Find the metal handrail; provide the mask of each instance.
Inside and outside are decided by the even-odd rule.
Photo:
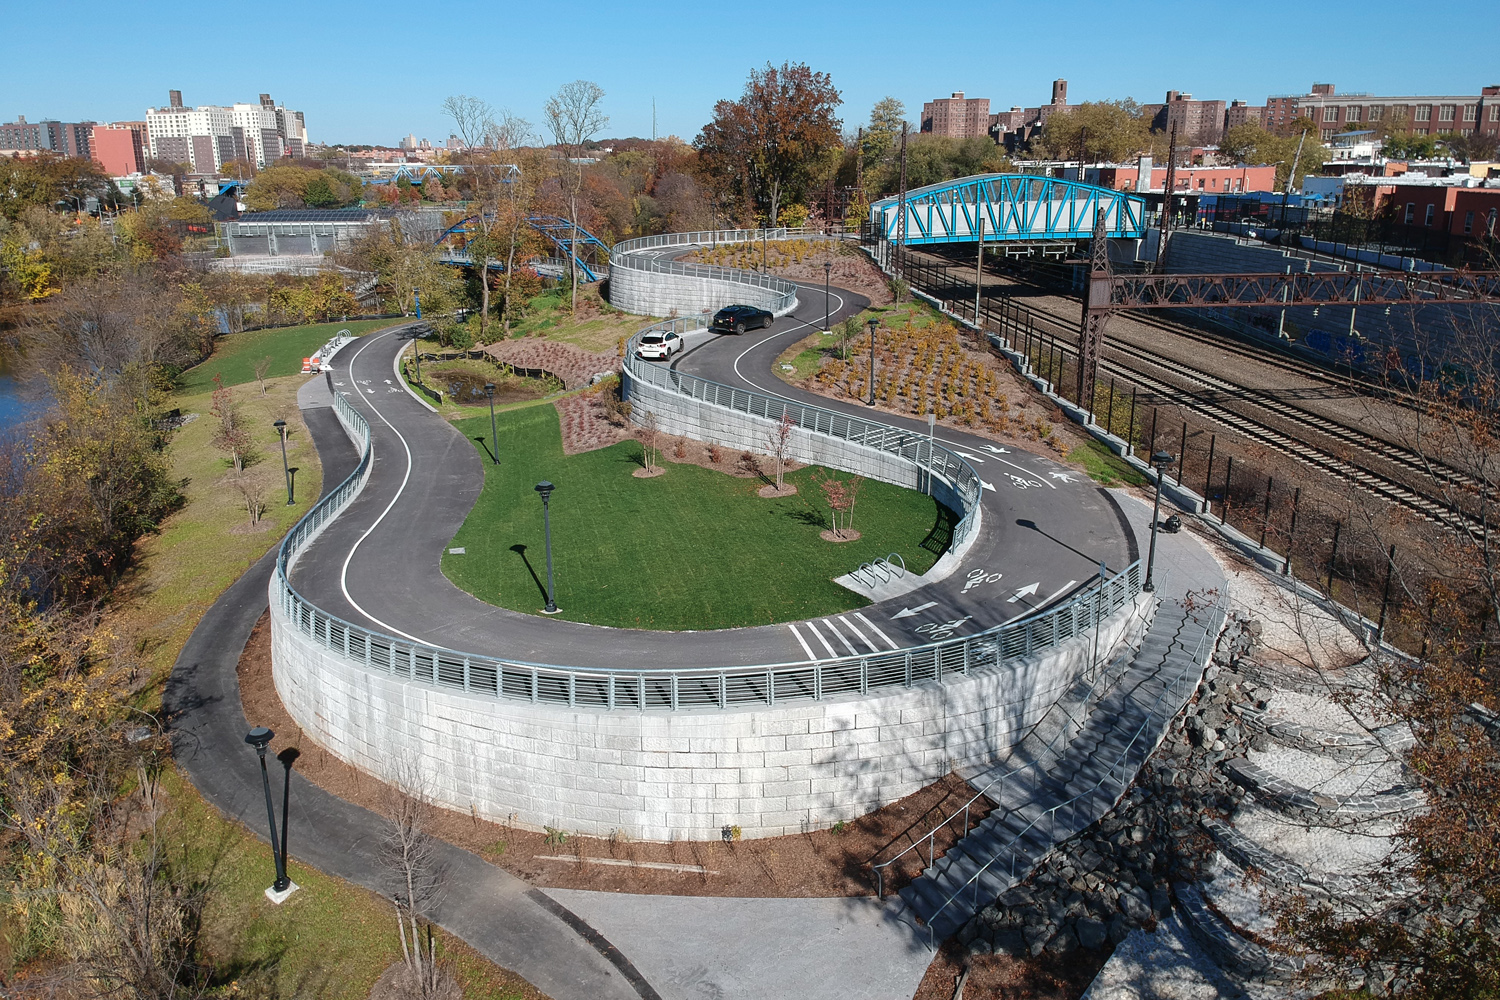
[[[1114,613],[1140,593],[1142,568],[1138,561],[1113,578],[1052,609],[966,637],[865,656],[834,657],[821,660],[699,669],[577,668],[487,656],[402,639],[346,621],[317,607],[297,592],[288,579],[292,565],[320,531],[356,497],[370,475],[372,455],[368,422],[342,395],[335,395],[335,411],[362,451],[355,471],[321,500],[291,530],[279,549],[273,595],[284,617],[301,633],[371,670],[418,683],[501,699],[609,710],[670,710],[717,709],[803,700],[820,700],[890,688],[906,688],[999,667],[1006,661],[1048,649],[1085,632],[1094,615]]]
[[[1014,881],[1016,854],[1012,847],[1045,818],[1050,822],[1049,834],[1053,843],[1057,843],[1056,818],[1063,808],[1069,809],[1068,835],[1078,832],[1072,829],[1077,820],[1077,802],[1090,796],[1108,781],[1118,786],[1117,795],[1123,793],[1129,782],[1124,778],[1116,779],[1115,770],[1126,761],[1136,744],[1153,723],[1157,706],[1170,694],[1175,697],[1186,682],[1191,681],[1191,687],[1196,688],[1201,670],[1182,674],[1160,693],[1146,712],[1146,716],[1125,747],[1118,753],[1105,774],[1085,790],[1051,807],[1031,821],[1004,845],[961,886],[947,897],[944,901],[926,920],[930,945],[935,946],[934,926],[938,916],[967,890],[975,895],[970,905],[977,905],[978,881],[1004,854],[1009,854],[1011,866],[1009,877]],[[1205,629],[1193,651],[1194,662],[1199,662],[1204,643],[1212,637],[1217,642],[1218,629]],[[1205,610],[1205,620],[1222,613],[1222,598]]]
[[[1006,782],[1026,772],[1035,770],[1061,756],[1055,745],[1066,737],[1069,742],[1072,738],[1068,725],[1063,725],[1034,759],[1021,767],[1010,770],[990,780],[943,821],[935,825],[924,835],[886,861],[871,866],[877,880],[877,898],[883,898],[884,884],[884,869],[889,868],[907,854],[925,845],[928,849],[928,868],[935,860],[935,836],[961,815],[965,818],[961,828],[967,832],[970,812],[974,804],[988,795],[995,786],[999,784],[1002,796]],[[1090,685],[1081,700],[1082,707],[1086,710],[1099,686],[1110,674],[1109,666],[1100,671],[1096,660],[1091,662],[1088,678]],[[1075,721],[1070,713],[1063,709],[1070,723]],[[1061,707],[1060,701],[1054,704],[1053,709]],[[1096,630],[1103,621],[1093,623]]]
[[[772,229],[740,229],[671,233],[636,238],[615,244],[610,253],[610,265],[637,270],[723,281],[771,290],[781,296],[773,312],[779,313],[794,306],[799,287],[795,282],[763,273],[719,266],[664,260],[640,252],[665,247],[714,246],[720,243],[735,243],[806,238],[810,236],[836,241],[843,237],[808,228],[783,228]]]

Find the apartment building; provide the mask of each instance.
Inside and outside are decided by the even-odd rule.
[[[167,107],[147,109],[146,121],[149,150],[152,157],[190,164],[195,173],[215,172],[226,162],[240,159],[264,168],[286,155],[301,155],[307,145],[305,119],[302,113],[276,105],[268,94],[261,94],[257,103],[238,103],[228,106],[184,106],[180,90],[171,90]]]
[[[990,115],[988,98],[966,98],[964,92],[952,92],[951,98],[937,99],[923,104],[920,132],[958,138],[983,137],[989,133]]]
[[[1327,141],[1350,127],[1372,128],[1402,118],[1413,133],[1420,135],[1478,132],[1500,136],[1500,85],[1482,87],[1476,95],[1379,96],[1363,93],[1337,94],[1334,84],[1314,84],[1310,93],[1303,95],[1279,95],[1268,99],[1263,120],[1268,128],[1286,124],[1300,117],[1307,117],[1317,126],[1322,140]]]
[[[48,152],[62,156],[88,158],[91,154],[91,140],[95,122],[74,123],[51,120],[28,122],[24,115],[18,115],[16,122],[0,123],[0,155],[13,156],[25,156]]]

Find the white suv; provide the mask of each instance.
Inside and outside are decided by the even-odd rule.
[[[654,332],[645,334],[641,337],[637,347],[637,355],[644,359],[669,359],[672,354],[682,351],[684,344],[683,338],[677,333],[673,332]]]

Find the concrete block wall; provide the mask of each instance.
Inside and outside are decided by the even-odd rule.
[[[868,695],[742,711],[650,712],[582,710],[478,697],[377,673],[296,631],[273,594],[271,605],[275,688],[301,729],[336,757],[388,781],[405,761],[417,764],[437,805],[537,829],[548,826],[600,837],[617,830],[640,840],[717,839],[724,826],[738,826],[748,838],[799,833],[855,818],[920,789],[954,768],[965,770],[990,762],[1020,741],[1085,669],[1094,653],[1091,635],[1079,636],[1050,651],[913,687]],[[1098,649],[1103,658],[1139,641],[1152,600],[1144,594],[1101,626]]]
[[[653,271],[625,265],[612,260],[610,266],[609,300],[611,305],[626,312],[650,316],[687,316],[717,310],[731,304],[749,304],[783,315],[795,307],[795,297],[788,300],[788,290],[757,286],[725,279]]]

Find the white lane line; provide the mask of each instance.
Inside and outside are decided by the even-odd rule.
[[[425,641],[396,628],[372,615],[353,599],[347,587],[347,574],[350,563],[361,544],[378,527],[400,498],[409,481],[413,466],[412,454],[408,443],[404,437],[381,413],[372,401],[366,401],[372,411],[395,433],[405,452],[407,465],[400,486],[384,510],[351,547],[341,569],[340,586],[346,601],[358,612],[381,628],[414,642],[421,643]],[[354,366],[365,349],[390,333],[376,335],[363,344],[350,361],[349,367],[350,379],[354,378]],[[372,440],[371,457],[374,462],[374,449]]]
[[[850,643],[827,617],[821,620],[827,627],[839,640],[848,651],[851,656],[855,656],[860,655]]]
[[[812,621],[803,622],[804,627],[813,635],[826,650],[829,658],[835,658],[837,655],[832,647],[816,628]]]
[[[857,618],[873,631],[872,632],[888,645],[893,650],[898,650],[902,647],[900,647],[862,613],[855,611],[855,617]]]
[[[1047,597],[1042,604],[1042,607],[1046,607],[1073,587],[1079,582],[1071,579],[1068,583]]]
[[[812,650],[798,631],[795,625],[791,623],[786,624],[806,654],[808,660],[813,661],[817,659]]]
[[[844,616],[839,616],[839,621],[843,623],[861,642],[869,648],[871,652],[879,652],[879,648],[873,644],[857,627]]]

